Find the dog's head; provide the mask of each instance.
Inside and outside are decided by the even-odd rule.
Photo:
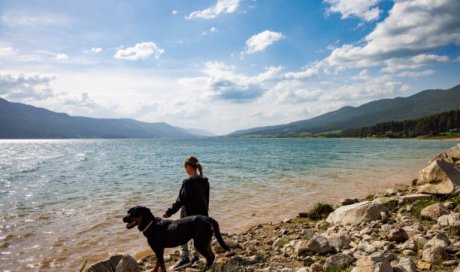
[[[144,229],[154,218],[153,214],[151,212],[148,208],[140,206],[136,206],[136,207],[131,208],[127,211],[127,215],[123,218],[123,223],[127,223],[125,228],[130,229],[136,226],[140,229]]]

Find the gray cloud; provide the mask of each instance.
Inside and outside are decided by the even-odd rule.
[[[244,103],[251,102],[264,94],[265,90],[259,85],[252,84],[248,85],[240,85],[232,81],[228,80],[221,80],[213,83],[210,87],[215,97],[219,99],[226,100],[237,103]]]
[[[0,94],[10,99],[35,99],[39,100],[46,99],[53,96],[53,92],[49,85],[51,81],[53,81],[55,77],[37,75],[27,76],[22,74],[15,76],[8,74],[0,74]]]
[[[88,93],[84,92],[82,93],[81,93],[80,97],[69,97],[64,100],[64,104],[72,106],[77,106],[81,107],[81,106],[89,108],[98,108],[100,107],[93,99],[89,97]]]

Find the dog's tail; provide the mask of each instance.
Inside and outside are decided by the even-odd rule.
[[[211,219],[212,225],[214,232],[216,238],[218,242],[223,249],[227,251],[230,251],[229,247],[226,245],[222,237],[219,226],[218,222],[212,218]]]

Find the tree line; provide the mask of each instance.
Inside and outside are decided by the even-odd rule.
[[[326,135],[329,137],[379,137],[402,138],[408,138],[422,136],[434,136],[446,132],[452,132],[456,133],[460,132],[460,110],[454,110],[429,116],[414,120],[394,121],[379,123],[373,126],[349,129],[343,130],[339,132]]]

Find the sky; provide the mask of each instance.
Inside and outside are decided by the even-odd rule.
[[[181,127],[207,130],[220,135],[243,129],[308,119],[345,106],[357,106],[373,100],[411,95],[426,89],[448,89],[460,83],[460,1],[456,0],[196,0],[142,0],[130,1],[48,0],[34,1],[0,0],[0,97],[13,102],[19,102],[73,115],[103,118],[130,118],[147,122],[164,122]]]

